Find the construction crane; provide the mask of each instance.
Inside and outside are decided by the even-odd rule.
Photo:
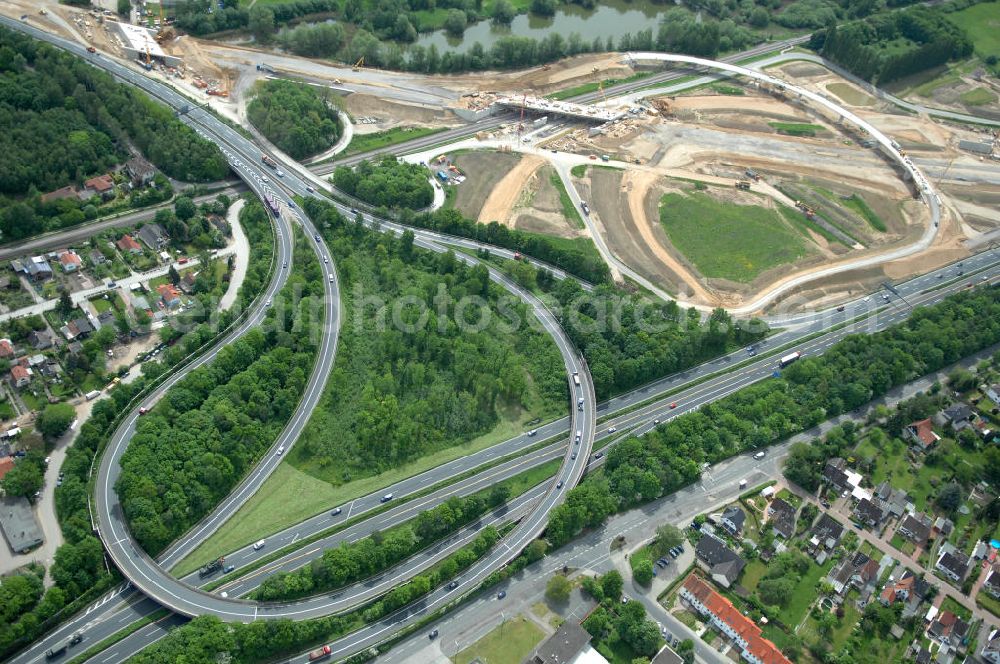
[[[526,92],[523,96],[522,101],[519,120],[517,128],[516,137],[516,144],[520,144],[522,139],[522,132],[524,128],[524,120],[526,104]]]
[[[162,43],[167,40],[173,38],[175,33],[173,29],[167,26],[163,5],[164,4],[161,0],[159,7],[159,22],[160,20],[159,30],[155,38],[158,43]]]
[[[597,83],[597,87],[601,97],[604,106],[607,106],[607,99],[603,89],[603,81],[599,77],[599,69],[596,65],[592,69],[592,73],[595,77]]]
[[[361,56],[358,60],[352,67],[352,71],[356,72],[360,71],[361,68],[364,64],[364,56]]]

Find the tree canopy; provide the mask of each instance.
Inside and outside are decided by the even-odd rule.
[[[285,80],[268,80],[259,83],[247,108],[247,115],[250,122],[262,132],[266,138],[295,159],[301,159],[321,152],[334,145],[340,136],[342,127],[338,113],[330,101],[328,91],[312,86]]]
[[[391,155],[387,155],[377,162],[363,161],[353,168],[341,166],[335,170],[332,180],[335,186],[346,193],[372,205],[390,208],[408,208],[412,210],[419,210],[429,207],[433,201],[434,191],[429,181],[430,173],[425,167],[400,161]]]

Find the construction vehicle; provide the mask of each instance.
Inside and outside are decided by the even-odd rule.
[[[753,180],[758,182],[761,180],[761,176],[755,171],[753,169],[747,168],[745,171],[745,175],[749,178]]]
[[[354,72],[358,72],[364,64],[364,56],[363,56],[358,59],[358,60],[352,67],[352,71]]]
[[[610,156],[606,154],[602,154],[601,156],[601,160],[604,162],[609,162],[610,160]]]
[[[794,205],[802,211],[808,219],[813,219],[815,216],[815,211],[809,206],[801,201],[796,200]]]
[[[275,70],[269,65],[265,63],[258,63],[255,68],[259,71],[264,71],[270,73],[275,73]]]
[[[261,158],[263,163],[273,169],[277,169],[277,165],[276,161],[266,154],[262,154]]]
[[[741,179],[736,181],[735,186],[738,189],[748,191],[750,190],[750,181],[748,180]]]
[[[90,46],[86,48],[87,52],[92,54],[95,53],[96,53],[96,48],[92,46]]]
[[[308,657],[308,661],[312,662],[329,658],[332,653],[331,647],[328,645],[326,645],[309,653]]]
[[[199,569],[199,577],[202,578],[209,576],[222,569],[224,562],[224,558],[221,557],[208,563]]]
[[[46,9],[42,8],[40,9],[39,10],[39,14],[43,16],[46,16],[48,12],[47,11]]]

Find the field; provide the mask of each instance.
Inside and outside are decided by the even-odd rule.
[[[883,232],[887,230],[885,223],[872,209],[864,199],[855,193],[850,198],[845,200],[843,204],[856,212],[870,224],[876,231]]]
[[[523,431],[522,422],[503,421],[491,432],[464,445],[448,448],[380,474],[356,480],[336,487],[293,466],[285,460],[259,490],[215,533],[190,554],[172,573],[179,575],[192,571],[205,562],[295,524],[327,509],[346,504],[350,501],[452,460],[475,452],[507,439]]]
[[[961,94],[960,99],[965,105],[972,106],[978,106],[997,102],[997,95],[986,88],[978,87]]]
[[[550,176],[550,181],[552,185],[558,192],[563,214],[566,219],[571,222],[574,227],[581,229],[585,227],[584,223],[579,211],[573,203],[561,179],[557,173],[553,172]]]
[[[368,134],[354,134],[350,143],[344,151],[339,156],[348,156],[378,149],[441,132],[445,128],[399,127],[387,130]]]
[[[822,126],[808,123],[776,122],[770,122],[767,124],[780,133],[792,136],[800,136],[811,137],[821,133],[826,133],[826,129]]]
[[[739,205],[721,202],[704,193],[695,193],[687,195],[671,193],[661,198],[660,219],[669,240],[705,277],[726,279],[748,284],[762,272],[770,268],[795,261],[808,253],[802,238],[787,227],[776,212],[759,206]]]
[[[455,155],[453,162],[466,176],[466,181],[449,189],[455,189],[455,207],[465,216],[473,220],[478,219],[484,204],[500,180],[521,161],[521,154],[480,151],[471,151]]]
[[[519,615],[512,619],[506,621],[468,648],[456,654],[451,660],[456,664],[469,664],[475,660],[484,664],[519,664],[530,654],[532,650],[545,636],[542,630],[533,622]]]
[[[871,106],[875,104],[874,98],[846,83],[838,82],[829,84],[826,86],[829,91],[850,105],[859,106]]]
[[[948,19],[965,30],[973,40],[975,51],[979,56],[984,58],[993,55],[1000,56],[1000,2],[975,4],[963,10],[948,14]]]

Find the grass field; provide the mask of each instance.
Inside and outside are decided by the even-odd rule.
[[[584,228],[584,223],[580,214],[570,197],[561,179],[557,173],[553,172],[550,177],[550,182],[558,193],[564,217],[575,227],[580,229]]]
[[[464,445],[448,448],[386,472],[335,487],[294,467],[289,463],[283,462],[263,485],[224,525],[183,560],[172,572],[179,576],[196,569],[204,562],[220,556],[301,521],[323,511],[345,503],[452,460],[475,452],[512,437],[523,431],[522,422],[503,421],[492,431]]]
[[[715,84],[710,86],[711,89],[720,94],[734,96],[741,96],[745,94],[745,92],[742,88],[734,86],[722,84]]]
[[[965,30],[973,40],[975,52],[981,57],[992,55],[1000,56],[1000,2],[991,2],[974,5],[962,10],[947,15],[948,20],[956,24]]]
[[[874,98],[846,83],[838,83],[827,84],[827,89],[841,99],[849,104],[856,106],[872,106],[875,102]]]
[[[723,278],[747,284],[763,271],[773,267],[794,261],[808,253],[802,238],[783,223],[777,212],[758,206],[743,206],[721,202],[704,193],[686,195],[671,193],[661,199],[660,216],[665,232],[673,245],[690,260],[703,275],[710,278]]]
[[[976,603],[1000,619],[1000,600],[995,599],[986,592],[980,591],[976,597]]]
[[[855,211],[876,230],[884,233],[887,229],[883,220],[876,214],[862,197],[855,193],[850,198],[843,201],[845,206]]]
[[[598,91],[599,85],[597,81],[583,84],[570,88],[558,91],[547,96],[547,98],[558,100],[562,100]],[[616,84],[636,81],[651,75],[652,72],[640,72],[622,79],[607,79],[602,81],[600,85],[606,88]]]
[[[820,133],[825,133],[826,129],[822,126],[813,124],[805,123],[773,122],[767,124],[780,133],[793,136],[801,136],[810,137],[815,136]]]
[[[519,615],[506,621],[468,648],[456,654],[451,660],[456,664],[469,664],[477,659],[483,664],[520,664],[543,639],[545,635],[541,628],[531,621]]]
[[[755,590],[760,581],[766,573],[768,568],[766,564],[758,559],[755,559],[748,562],[743,571],[739,583],[745,588],[751,592]]]
[[[995,103],[998,98],[996,94],[987,88],[978,87],[961,94],[960,98],[963,103],[968,106],[977,106]]]
[[[786,606],[779,612],[779,618],[782,623],[792,628],[802,621],[816,597],[816,585],[830,570],[834,561],[831,560],[820,566],[810,562],[809,570],[802,577],[791,593],[791,598]]]
[[[347,156],[381,148],[441,132],[445,128],[398,127],[389,130],[368,134],[355,134],[346,149],[338,156]]]

